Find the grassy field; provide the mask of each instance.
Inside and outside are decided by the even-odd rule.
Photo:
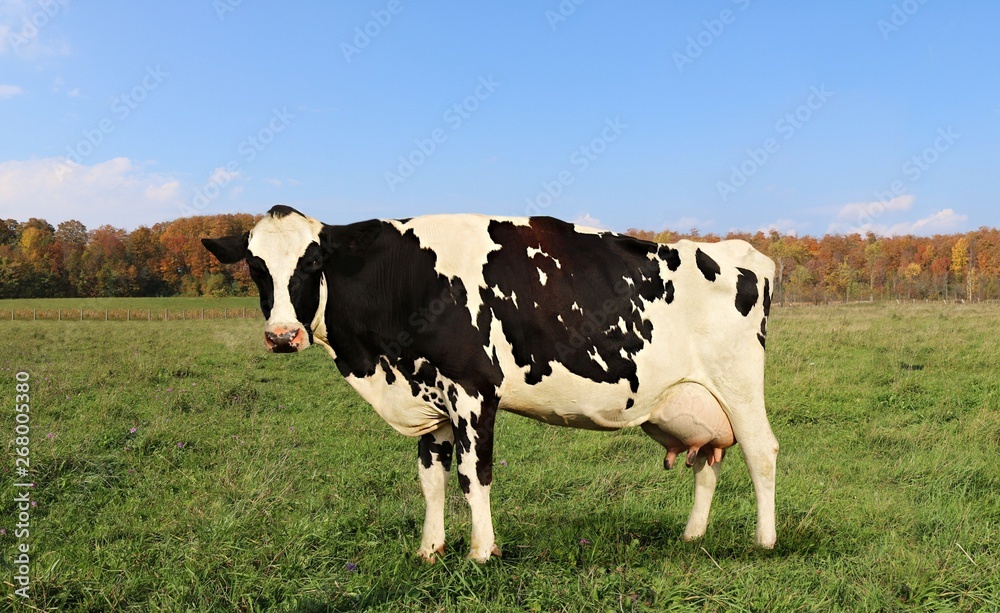
[[[639,430],[599,433],[549,427],[505,413],[498,419],[493,509],[502,558],[482,566],[466,561],[470,513],[453,478],[447,511],[449,553],[433,567],[416,559],[424,508],[416,473],[416,442],[396,434],[348,388],[325,353],[315,348],[301,355],[264,354],[261,321],[79,322],[0,322],[4,456],[0,508],[3,590],[0,608],[30,610],[13,592],[14,522],[14,374],[21,369],[31,374],[31,499],[31,606],[41,610],[518,611],[789,611],[1000,610],[1000,376],[997,369],[1000,311],[996,305],[878,305],[776,308],[769,324],[767,386],[772,425],[781,444],[778,473],[778,546],[771,552],[752,547],[755,507],[749,479],[737,446],[724,462],[707,536],[699,543],[679,541],[690,508],[692,481],[688,469],[661,470],[662,450]]]

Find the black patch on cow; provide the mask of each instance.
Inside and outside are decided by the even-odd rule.
[[[465,454],[471,450],[472,442],[468,435],[468,421],[463,417],[459,417],[453,426],[454,430],[455,446],[459,466],[461,467]],[[458,479],[460,487],[465,494],[470,493],[471,480],[459,470]]]
[[[309,335],[310,344],[314,341],[311,325],[319,309],[321,280],[322,276],[323,260],[322,251],[319,243],[310,243],[297,263],[288,285],[289,296],[296,313],[297,320],[304,325]]]
[[[660,245],[658,252],[658,257],[666,263],[669,270],[673,272],[677,270],[681,263],[679,252],[678,250],[667,245]]]
[[[379,364],[383,371],[385,375],[387,383],[391,386],[396,380],[396,375],[392,370],[388,361],[384,358],[379,359]]]
[[[274,297],[273,280],[266,264],[263,259],[256,256],[249,252],[247,252],[246,260],[251,278],[253,279],[258,288],[260,307],[264,318],[269,320],[274,301]]]
[[[737,281],[735,304],[738,311],[746,318],[757,302],[759,296],[758,292],[757,283],[758,279],[755,273],[747,269],[737,267],[739,273]]]
[[[269,210],[267,214],[276,219],[280,219],[292,214],[296,214],[305,217],[301,212],[291,207],[284,205],[275,205]]]
[[[416,397],[421,386],[438,387],[440,377],[455,382],[469,395],[483,399],[493,396],[502,379],[502,372],[491,360],[466,304],[466,290],[458,278],[449,279],[435,271],[436,253],[423,247],[411,229],[402,234],[390,223],[373,220],[344,226],[325,226],[320,234],[325,257],[324,268],[331,298],[326,310],[329,343],[335,352],[338,369],[346,376],[367,377],[373,374],[380,358],[385,358],[410,384]],[[417,363],[425,359],[427,364],[418,369]]]
[[[764,286],[763,307],[764,315],[762,318],[760,326],[760,332],[756,335],[762,347],[766,349],[766,329],[771,303],[771,296],[769,279],[765,277],[764,282]]]
[[[696,251],[696,262],[697,266],[707,280],[714,282],[716,278],[721,272],[721,268],[715,260],[706,254],[699,248]]]
[[[413,218],[403,218],[395,220],[401,224],[405,224],[409,222]]]
[[[422,465],[425,469],[429,469],[432,465],[434,461],[441,463],[445,470],[450,470],[452,461],[453,451],[453,444],[448,440],[437,443],[432,432],[421,436],[418,442],[418,457]]]
[[[632,408],[635,404],[635,402],[633,398],[629,398],[626,403],[625,409],[627,410]]]
[[[675,290],[674,285],[672,280],[667,280],[664,290],[664,299],[667,304],[671,304],[674,299],[674,294]]]
[[[534,385],[553,372],[551,362],[558,362],[571,372],[596,382],[614,383],[627,379],[633,392],[639,386],[633,356],[653,337],[652,323],[643,316],[647,304],[663,299],[668,290],[661,276],[659,259],[649,257],[658,253],[658,244],[612,233],[592,234],[576,232],[573,225],[548,217],[534,217],[527,226],[496,220],[489,222],[489,235],[500,248],[491,252],[483,270],[486,287],[479,292],[484,304],[477,320],[484,344],[488,343],[491,322],[494,317],[500,321],[506,339],[511,343],[516,364],[527,369],[524,381]],[[541,284],[538,269],[546,275],[546,284]],[[592,357],[595,353],[607,367]]]
[[[472,424],[477,433],[475,442],[477,459],[476,470],[477,476],[481,485],[486,486],[490,485],[492,481],[492,475],[495,419],[498,400],[485,402],[480,416],[472,415]]]

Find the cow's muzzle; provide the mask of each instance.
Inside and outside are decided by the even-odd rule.
[[[265,343],[269,351],[276,353],[289,353],[296,352],[308,346],[308,336],[304,328],[300,326],[277,326],[265,330]]]

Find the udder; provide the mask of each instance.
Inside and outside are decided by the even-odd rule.
[[[642,424],[643,430],[668,450],[664,462],[664,468],[672,468],[678,455],[686,453],[686,466],[692,466],[699,454],[703,456],[709,465],[722,461],[724,450],[735,444],[735,438],[729,419],[713,395],[700,385],[693,383],[683,383],[673,387],[663,403],[649,417],[648,421]]]

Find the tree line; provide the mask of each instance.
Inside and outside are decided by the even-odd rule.
[[[31,218],[26,221],[0,220],[0,298],[131,296],[251,296],[257,292],[245,265],[222,266],[201,246],[201,237],[237,234],[250,230],[260,217],[244,213],[187,217],[129,231],[108,225],[89,230],[74,219],[53,226],[43,219]],[[683,238],[706,241],[734,238],[745,239],[776,262],[774,299],[779,302],[820,302],[893,299],[983,300],[1000,298],[1000,230],[984,227],[965,233],[927,237],[905,236],[883,237],[871,233],[798,237],[772,232],[713,234],[701,235],[696,229],[685,233],[629,229],[628,235],[659,242],[674,242]]]
[[[891,300],[990,300],[1000,298],[1000,229],[982,227],[972,232],[926,237],[908,235],[885,237],[869,232],[865,234],[827,235],[820,237],[783,235],[777,232],[731,232],[723,236],[711,234],[702,235],[694,229],[686,233],[629,229],[628,235],[659,242],[674,242],[684,238],[709,242],[724,239],[743,239],[770,257],[776,263],[774,299],[780,303],[789,302],[817,303],[834,301]]]

